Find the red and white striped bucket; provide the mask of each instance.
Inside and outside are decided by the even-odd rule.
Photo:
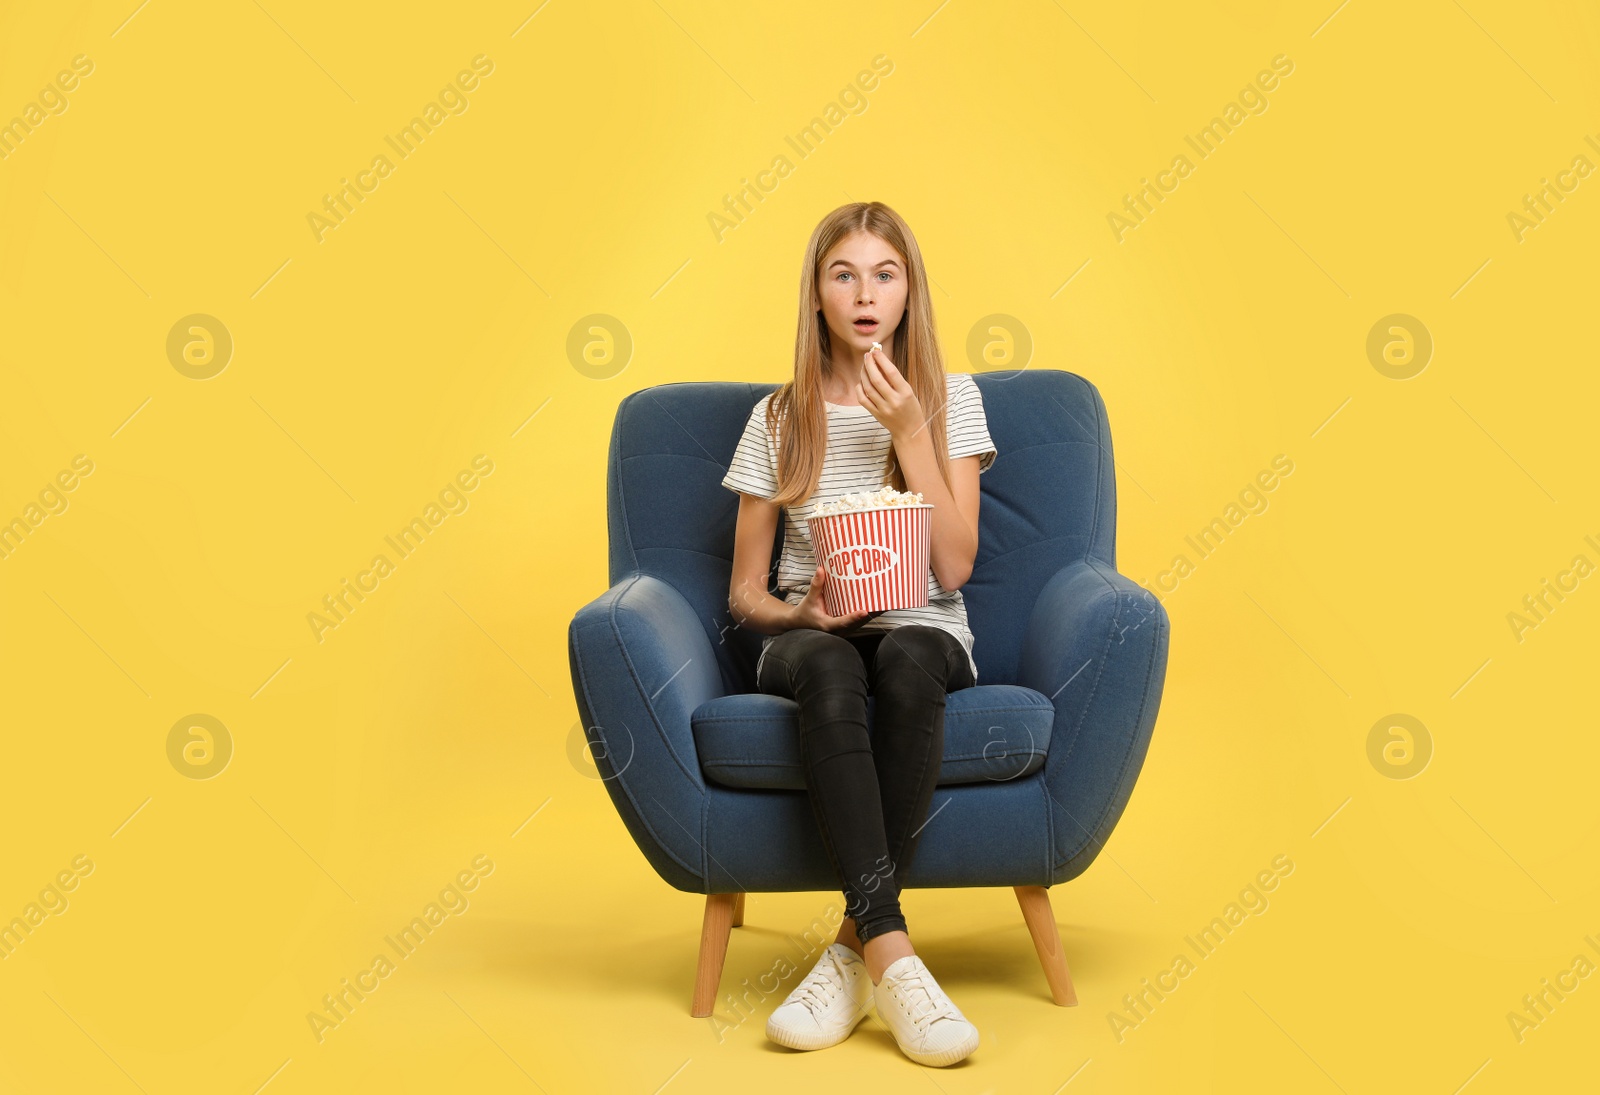
[[[932,504],[921,503],[867,508],[808,518],[807,522],[818,559],[826,566],[828,580],[824,588],[824,602],[829,614],[838,615],[927,606]]]

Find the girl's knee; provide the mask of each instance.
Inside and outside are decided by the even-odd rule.
[[[795,663],[796,677],[858,678],[865,689],[866,669],[860,653],[854,645],[838,634],[814,629],[802,629],[808,633],[797,640]]]
[[[945,677],[952,648],[961,646],[950,633],[930,625],[908,624],[896,628],[886,634],[877,652],[877,666],[892,671],[897,664],[903,670],[912,666],[941,680]]]

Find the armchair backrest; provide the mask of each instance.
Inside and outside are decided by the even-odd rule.
[[[1096,387],[1083,377],[1061,370],[1026,369],[1013,372],[975,373],[998,458],[982,476],[979,545],[973,573],[963,589],[981,684],[1015,683],[1023,635],[1039,590],[1064,566],[1091,556],[1115,569],[1115,480],[1107,410]],[[779,385],[738,382],[682,382],[657,385],[625,396],[616,413],[608,458],[607,499],[610,584],[641,571],[670,583],[693,606],[713,646],[728,693],[755,691],[754,668],[764,636],[735,626],[727,605],[739,497],[720,484],[754,403]],[[781,549],[781,523],[771,553],[774,565]]]

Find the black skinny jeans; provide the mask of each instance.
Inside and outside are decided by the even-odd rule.
[[[768,647],[757,684],[761,693],[781,695],[797,701],[805,776],[813,812],[846,899],[846,915],[854,918],[860,942],[891,930],[906,931],[895,871],[905,872],[912,861],[936,785],[942,759],[946,693],[975,685],[966,649],[952,633],[929,625],[906,624],[885,632],[850,637],[807,627],[781,633]],[[876,699],[872,733],[869,739],[865,706],[869,690]]]

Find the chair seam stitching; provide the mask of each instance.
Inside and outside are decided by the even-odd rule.
[[[628,799],[639,819],[654,840],[658,849],[662,851],[675,863],[690,874],[694,874],[696,869],[693,865],[680,857],[662,837],[652,822],[648,813],[633,793],[626,782],[622,781],[618,772],[617,778],[619,786]],[[581,652],[578,659],[580,682],[586,698],[590,696],[587,674]],[[704,879],[704,872],[699,876]],[[591,702],[590,709],[594,710]]]
[[[1095,697],[1108,657],[1111,635],[1114,629],[1108,629],[1104,646],[1098,659],[1099,663],[1088,694],[1080,712],[1074,720],[1070,730],[1070,741],[1066,754],[1061,759],[1064,765],[1075,752],[1079,740],[1082,721],[1086,718]],[[1115,588],[1097,568],[1096,561],[1091,557],[1082,561],[1091,571],[1098,576],[1113,593],[1113,626],[1117,620],[1118,605],[1120,601]],[[1070,861],[1082,848],[1081,843],[1078,848],[1062,862]]]

